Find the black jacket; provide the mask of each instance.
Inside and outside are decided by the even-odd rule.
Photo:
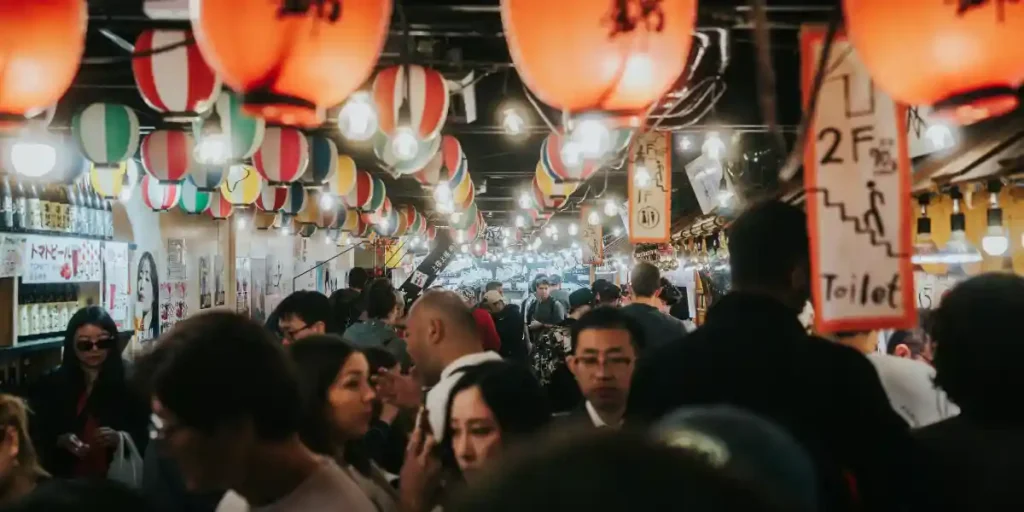
[[[620,308],[621,312],[634,320],[644,333],[644,338],[641,348],[644,353],[679,340],[686,336],[687,332],[685,324],[680,320],[662,312],[656,308],[645,304],[634,303]]]
[[[500,355],[506,359],[525,364],[529,353],[529,349],[524,334],[525,327],[523,323],[521,310],[517,305],[509,304],[498,313],[492,315],[501,343]]]
[[[142,486],[142,492],[153,512],[211,512],[215,511],[223,497],[224,492],[216,492],[197,494],[188,491],[180,470],[176,462],[158,451],[158,442],[154,441],[149,446],[145,452]]]
[[[908,426],[892,409],[873,366],[864,356],[851,349],[806,335],[796,313],[779,302],[766,297],[732,292],[710,309],[705,324],[685,338],[641,358],[633,380],[627,412],[627,423],[651,422],[683,406],[727,404],[749,410],[786,428],[810,452],[819,470],[822,510],[837,511],[856,509],[852,503],[861,501],[863,510],[903,510],[909,498],[905,480],[913,472],[913,456]],[[852,498],[850,479],[855,482],[857,498]]]

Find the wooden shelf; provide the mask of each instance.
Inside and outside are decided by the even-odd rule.
[[[0,347],[0,355],[6,356],[16,354],[22,354],[51,349],[58,348],[62,346],[64,340],[64,336],[40,339],[27,342],[18,343],[13,346],[5,347]]]

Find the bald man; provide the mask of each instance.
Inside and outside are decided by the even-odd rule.
[[[498,354],[484,351],[479,333],[471,311],[459,295],[451,291],[431,290],[423,294],[412,306],[406,320],[406,335],[407,349],[413,363],[415,372],[420,384],[430,388],[426,396],[426,407],[431,428],[436,438],[440,440],[444,432],[448,395],[464,369],[489,361],[502,360]],[[409,388],[398,381],[400,376],[387,376],[397,388]],[[410,400],[397,397],[403,406],[411,406]],[[390,393],[381,392],[387,400]],[[407,398],[411,393],[403,393]]]

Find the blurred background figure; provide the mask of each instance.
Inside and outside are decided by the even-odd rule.
[[[688,332],[683,322],[667,314],[664,299],[660,296],[666,289],[663,284],[659,269],[653,264],[645,262],[637,262],[630,274],[630,288],[633,296],[630,304],[622,307],[622,311],[633,319],[643,329],[644,339],[640,341],[641,351],[653,350],[659,347],[681,340]],[[672,301],[678,300],[678,290],[669,284],[668,290],[671,296],[666,299]]]
[[[16,501],[35,490],[38,483],[49,478],[49,474],[41,466],[29,435],[27,406],[22,399],[8,394],[0,394],[0,468],[0,509],[5,509]]]
[[[500,348],[499,353],[504,359],[517,362],[524,365],[529,352],[524,335],[524,325],[522,321],[520,308],[513,304],[508,304],[502,293],[500,283],[488,283],[488,289],[497,284],[494,288],[485,292],[481,304],[491,315],[500,340]]]
[[[365,304],[365,321],[352,324],[344,332],[343,337],[347,342],[360,349],[375,347],[383,348],[393,354],[399,360],[404,372],[411,366],[411,360],[408,354],[406,343],[397,333],[396,327],[403,314],[404,307],[390,281],[385,278],[379,278],[372,281],[363,293]]]
[[[283,299],[272,315],[277,318],[277,329],[286,344],[293,343],[308,336],[323,334],[329,332],[333,332],[334,326],[333,314],[329,299],[321,293],[314,291],[301,290],[292,293]]]
[[[360,267],[353,267],[348,274],[348,287],[334,292],[330,298],[330,302],[338,329],[342,332],[353,324],[359,322],[365,309],[365,303],[363,295],[363,291],[369,280],[369,276],[366,270]]]
[[[109,480],[89,479],[83,480],[54,480],[39,486],[35,491],[13,505],[3,508],[4,512],[80,512],[91,511],[114,512],[149,512],[154,510],[138,492],[120,483]]]

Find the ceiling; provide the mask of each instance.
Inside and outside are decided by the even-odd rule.
[[[443,131],[459,138],[468,159],[470,172],[478,188],[486,182],[486,192],[477,195],[477,203],[491,226],[509,226],[519,192],[529,185],[537,162],[540,144],[548,130],[533,110],[528,110],[531,135],[523,141],[512,141],[502,133],[497,116],[498,107],[511,100],[529,108],[521,83],[511,64],[498,13],[498,0],[403,0],[408,37],[396,11],[381,65],[399,63],[400,50],[408,43],[415,49],[414,62],[435,67],[452,78],[475,72],[478,118],[472,125],[449,121]],[[740,148],[734,155],[777,147],[762,120],[759,108],[754,39],[748,3],[741,0],[703,1],[699,9],[699,30],[710,42],[707,53],[695,69],[690,84],[706,78],[715,80],[716,91],[724,93],[701,119],[691,115],[682,120],[695,123],[684,128],[677,120],[664,119],[658,129],[678,128],[676,138],[687,132],[694,138],[709,130],[718,130],[726,141],[733,140]],[[89,0],[90,16],[85,61],[72,87],[60,102],[53,126],[66,128],[73,113],[93,101],[118,101],[137,109],[143,129],[160,124],[159,116],[146,106],[135,87],[127,47],[143,29],[155,27],[189,27],[186,22],[153,21],[142,15],[142,0]],[[776,79],[775,96],[779,123],[790,135],[800,118],[798,31],[799,23],[825,21],[837,2],[806,0],[768,0],[769,35]],[[431,210],[430,195],[409,178],[395,180],[380,169],[371,151],[345,142],[329,124],[323,131],[332,135],[342,151],[354,156],[360,167],[380,174],[387,184],[388,194],[394,204],[412,203],[424,211]],[[700,211],[684,173],[685,163],[699,154],[691,151],[673,159],[674,184],[673,217],[682,219]],[[625,195],[625,169],[612,169],[598,173],[574,195],[574,199]],[[754,186],[770,186],[778,158],[762,158],[759,166],[741,175]],[[560,119],[555,111],[545,108],[544,113],[552,120]],[[572,201],[563,216],[574,215]]]

